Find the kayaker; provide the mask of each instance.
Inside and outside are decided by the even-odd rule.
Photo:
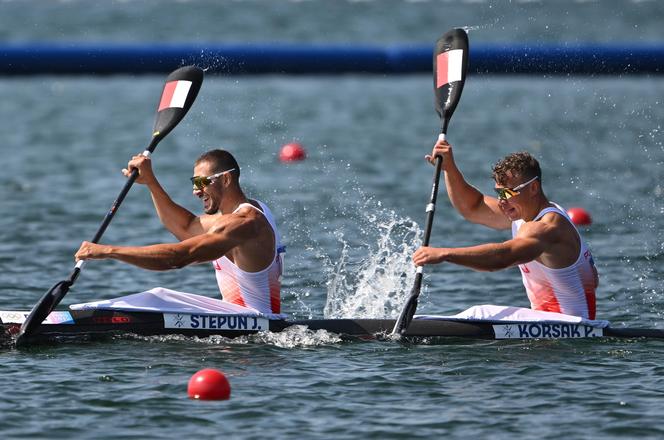
[[[173,201],[161,185],[153,172],[150,159],[142,155],[134,156],[123,171],[124,176],[129,176],[134,168],[140,172],[136,182],[148,186],[156,211],[162,223],[180,242],[159,244],[147,246],[124,246],[106,245],[83,242],[75,256],[76,260],[99,259],[115,259],[143,268],[153,270],[171,270],[198,263],[213,262],[219,288],[224,300],[262,313],[280,314],[280,280],[283,268],[283,248],[273,215],[264,203],[246,197],[239,183],[240,167],[232,154],[225,150],[215,149],[202,154],[194,163],[193,194],[200,199],[203,205],[204,214],[198,216]]]
[[[563,208],[547,199],[543,191],[541,170],[538,161],[527,152],[512,153],[501,160],[493,167],[496,197],[486,196],[467,182],[455,163],[451,145],[446,141],[438,141],[427,160],[433,164],[435,155],[442,156],[446,188],[451,203],[465,219],[497,230],[512,229],[512,239],[499,243],[489,243],[466,247],[448,248],[420,247],[413,255],[414,263],[418,266],[448,262],[468,267],[478,271],[494,271],[518,265],[532,309],[561,313],[594,319],[596,312],[595,292],[598,285],[598,274],[590,251]]]

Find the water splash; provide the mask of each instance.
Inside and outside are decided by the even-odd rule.
[[[302,325],[293,325],[280,332],[260,332],[252,335],[242,336],[231,338],[215,335],[203,338],[180,335],[167,335],[145,336],[133,334],[123,335],[119,335],[114,338],[121,339],[137,340],[154,343],[162,343],[166,342],[171,343],[183,342],[189,344],[196,343],[206,345],[215,345],[225,347],[229,347],[235,345],[264,344],[284,348],[289,348],[316,347],[337,344],[343,341],[339,335],[323,330],[313,331]]]
[[[488,27],[487,25],[476,25],[472,26],[462,26],[461,29],[462,29],[468,34],[470,34],[471,31],[481,30]]]
[[[419,225],[409,218],[400,218],[392,211],[376,209],[374,205],[371,209],[361,209],[357,212],[373,212],[364,218],[368,225],[361,229],[366,235],[364,243],[350,243],[342,231],[337,231],[335,235],[342,246],[341,256],[330,274],[327,285],[327,299],[324,312],[325,318],[384,318],[397,316],[408,295],[410,288],[414,282],[415,272],[411,257],[421,242]],[[370,198],[366,203],[375,204]],[[369,240],[376,240],[372,244]]]
[[[188,57],[181,60],[182,65],[187,65],[191,64],[196,65],[203,69],[205,73],[212,72],[220,72],[229,71],[233,67],[227,58],[203,48],[197,55],[191,55]]]
[[[283,331],[278,333],[268,332],[264,333],[260,333],[251,337],[253,342],[270,344],[282,348],[316,347],[321,346],[335,344],[342,342],[341,336],[324,330],[313,331],[304,326],[298,325],[289,327]]]

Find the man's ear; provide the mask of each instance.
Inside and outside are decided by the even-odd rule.
[[[531,191],[532,195],[533,195],[537,194],[540,190],[541,189],[540,180],[538,178],[529,185],[531,187]]]

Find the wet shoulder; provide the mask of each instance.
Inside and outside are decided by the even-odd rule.
[[[549,233],[553,234],[561,240],[565,241],[569,241],[573,243],[577,243],[579,239],[578,233],[574,225],[566,218],[564,214],[554,211],[545,214],[538,222],[545,226]]]

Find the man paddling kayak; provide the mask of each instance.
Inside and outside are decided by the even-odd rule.
[[[497,198],[484,195],[466,181],[454,162],[452,147],[445,141],[439,141],[435,145],[431,156],[425,156],[431,164],[436,155],[442,156],[446,187],[452,205],[467,220],[495,229],[512,229],[512,238],[502,243],[490,243],[467,247],[447,248],[421,247],[413,255],[414,263],[418,266],[448,262],[468,267],[480,271],[494,271],[518,265],[532,309],[562,313],[594,319],[596,310],[595,291],[598,285],[598,275],[591,255],[575,226],[560,206],[548,200],[543,191],[541,171],[538,161],[528,153],[512,153],[501,160],[492,168]]]
[[[137,247],[106,245],[83,242],[75,256],[76,260],[99,259],[115,259],[143,268],[153,270],[167,270],[181,268],[194,263],[213,262],[219,287],[224,300],[263,313],[280,313],[280,279],[282,272],[282,248],[273,215],[264,203],[246,198],[239,184],[240,168],[234,157],[228,151],[216,149],[206,152],[197,159],[194,165],[193,194],[202,201],[205,214],[197,216],[173,201],[160,184],[153,172],[150,159],[142,155],[134,156],[122,172],[128,177],[133,169],[140,171],[136,182],[148,186],[156,211],[162,223],[180,242]]]

